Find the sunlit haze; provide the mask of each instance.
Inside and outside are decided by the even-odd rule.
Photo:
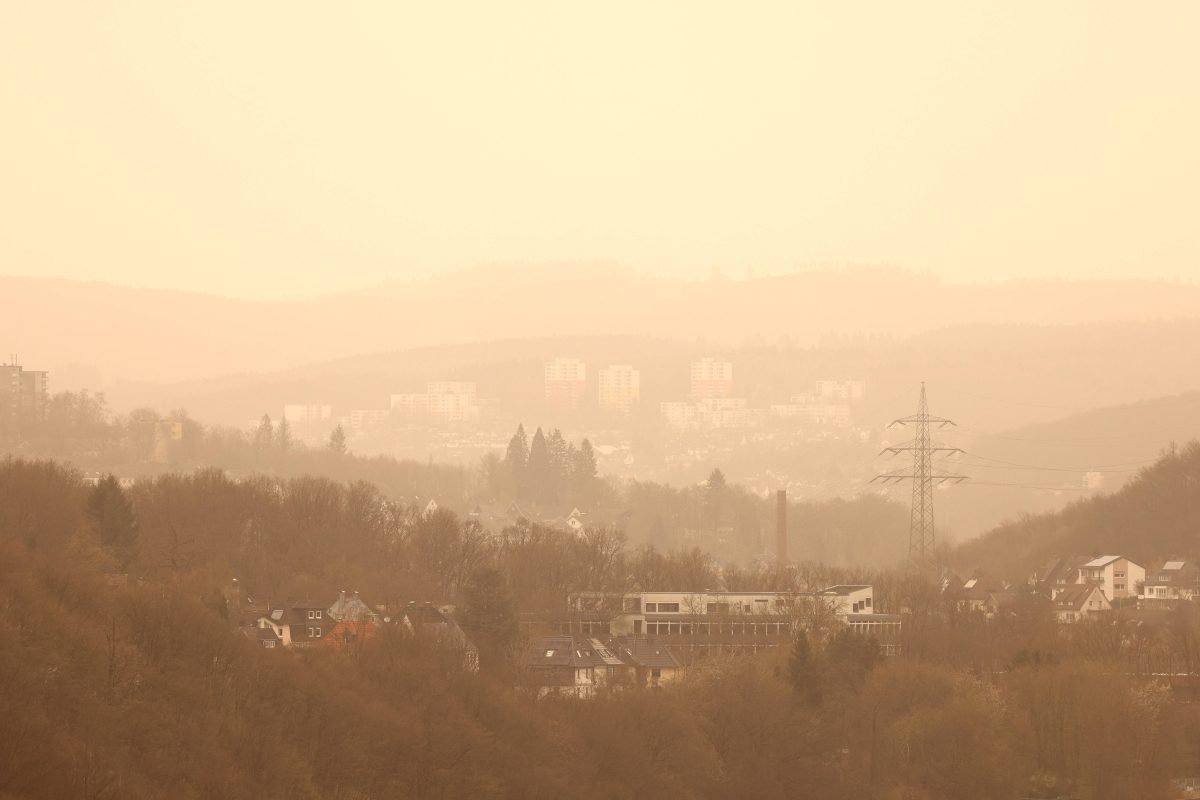
[[[550,798],[668,800],[1200,800],[1200,1],[899,2],[327,2],[263,0],[0,1],[0,800],[425,800]]]
[[[889,264],[969,283],[1024,276],[1200,278],[1200,3],[1182,2],[708,4],[153,2],[108,3],[7,2],[0,11],[0,104],[4,109],[0,163],[0,263],[5,274],[83,278],[136,286],[183,288],[243,297],[301,297],[497,262],[603,260],[651,274],[692,277],[762,275],[832,264]]]

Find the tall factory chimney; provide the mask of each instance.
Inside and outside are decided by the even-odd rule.
[[[776,530],[776,556],[777,564],[782,566],[788,563],[787,530],[787,491],[782,489],[777,491]]]

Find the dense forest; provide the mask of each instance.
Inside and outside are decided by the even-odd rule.
[[[146,409],[116,415],[101,396],[78,391],[54,394],[45,417],[11,452],[15,456],[67,461],[92,474],[112,473],[127,479],[215,470],[237,481],[264,476],[281,479],[320,475],[342,484],[369,483],[387,500],[404,504],[430,500],[463,516],[480,507],[491,511],[517,501],[532,521],[550,521],[578,508],[607,523],[619,522],[631,542],[671,550],[701,546],[722,561],[742,562],[760,555],[773,538],[774,499],[761,497],[733,483],[676,487],[645,481],[623,481],[597,476],[590,442],[566,442],[560,431],[535,429],[532,437],[519,427],[503,456],[490,455],[473,468],[376,456],[366,457],[348,452],[336,432],[327,444],[313,448],[293,439],[285,422],[264,418],[250,431],[199,424],[181,409],[165,415]],[[795,558],[839,565],[891,566],[903,558],[907,512],[901,504],[870,494],[848,499],[790,501],[789,547]]]
[[[1167,687],[1129,668],[1120,628],[1082,624],[1062,634],[1046,606],[1029,597],[1000,621],[953,613],[941,604],[935,586],[897,573],[849,573],[815,565],[754,575],[719,568],[702,550],[665,552],[627,545],[615,529],[576,535],[522,522],[492,536],[447,510],[429,514],[385,499],[375,487],[316,478],[231,480],[217,471],[161,476],[124,489],[113,479],[91,484],[73,469],[45,461],[8,460],[0,469],[0,703],[0,797],[187,798],[589,797],[1169,798],[1166,777],[1200,774],[1200,712],[1175,700]],[[489,634],[515,628],[477,617],[480,592],[500,616],[554,606],[575,588],[703,588],[715,585],[796,588],[855,578],[874,581],[889,608],[906,609],[904,656],[883,660],[854,635],[800,635],[790,651],[716,661],[667,689],[618,691],[593,701],[533,700],[514,687],[513,645]],[[235,575],[257,596],[326,598],[343,586],[388,606],[419,598],[460,603],[463,626],[481,642],[485,657],[479,674],[449,673],[427,644],[390,629],[352,649],[302,652],[264,651],[240,635],[221,589]],[[1186,607],[1169,618],[1150,645],[1181,654],[1200,652],[1200,619]]]

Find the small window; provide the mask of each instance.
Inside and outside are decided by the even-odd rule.
[[[316,627],[318,628],[315,628],[315,636],[319,639],[322,635],[322,630],[320,627]]]
[[[322,619],[322,611],[318,610],[315,613],[315,619]]]
[[[265,640],[264,643],[264,647],[269,648],[274,648],[276,643],[272,640]]]
[[[658,611],[661,613],[677,613],[680,609],[679,603],[658,603]]]
[[[868,597],[863,601],[866,608],[871,608],[872,606],[872,597]]]
[[[657,611],[657,604],[649,602],[645,604],[645,611],[648,613]]]
[[[313,628],[308,626],[307,631],[307,635],[310,639],[313,635]]]
[[[307,612],[308,619],[314,619],[314,612],[310,610],[310,611]]]

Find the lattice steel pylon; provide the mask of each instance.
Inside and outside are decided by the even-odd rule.
[[[902,444],[885,448],[880,454],[898,455],[903,452],[913,452],[912,472],[894,472],[877,475],[872,480],[888,484],[907,480],[912,482],[908,561],[909,568],[921,572],[930,573],[936,568],[935,553],[935,531],[933,497],[934,486],[946,483],[957,483],[967,479],[965,475],[934,473],[932,461],[935,453],[964,453],[960,448],[943,445],[934,441],[931,436],[931,428],[939,429],[956,424],[951,420],[929,415],[925,385],[922,381],[917,414],[895,420],[888,427],[904,426],[914,428],[915,438]]]

